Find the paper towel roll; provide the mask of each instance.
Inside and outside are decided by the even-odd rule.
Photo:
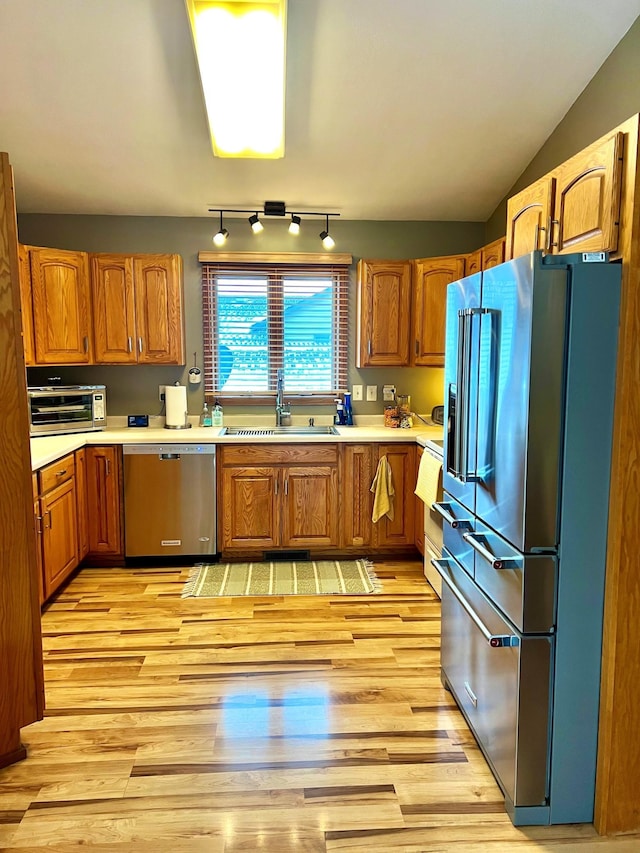
[[[169,428],[184,427],[187,421],[186,386],[179,385],[175,386],[165,386],[165,399],[166,413],[165,426]]]

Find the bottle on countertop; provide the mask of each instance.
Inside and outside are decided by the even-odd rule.
[[[345,425],[353,425],[353,416],[351,396],[351,392],[344,392],[344,407]]]
[[[212,425],[215,427],[223,427],[223,411],[222,407],[217,399],[216,399],[212,414]]]
[[[207,404],[205,400],[199,420],[199,425],[202,427],[208,427],[212,426],[212,421],[211,414]]]
[[[334,425],[345,425],[346,423],[343,401],[340,398],[335,399],[336,408],[336,412],[334,416]]]

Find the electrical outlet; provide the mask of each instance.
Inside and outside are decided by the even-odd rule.
[[[383,400],[386,402],[393,402],[396,397],[396,385],[383,385]]]
[[[158,388],[158,398],[160,402],[164,402],[165,400],[165,390],[166,386],[164,385],[159,385]]]
[[[363,401],[363,384],[357,384],[352,386],[352,401]]]
[[[377,385],[366,385],[366,397],[367,401],[377,401]]]

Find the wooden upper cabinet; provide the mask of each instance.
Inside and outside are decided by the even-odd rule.
[[[617,249],[618,239],[623,145],[623,133],[617,132],[596,146],[591,146],[553,171],[556,184],[552,239],[552,252],[559,253],[594,251],[613,251]]]
[[[410,336],[411,288],[412,261],[376,260],[359,260],[357,272],[357,328],[356,367],[408,366],[410,361],[409,350]]]
[[[25,361],[27,366],[33,365],[35,361],[35,350],[33,320],[33,311],[31,287],[31,276],[29,251],[26,246],[19,244],[18,250],[19,268],[19,277],[21,304],[23,341]]]
[[[482,270],[482,249],[479,249],[467,255],[465,262],[465,275],[471,275]]]
[[[465,256],[447,256],[442,257],[419,259],[414,262],[414,284],[413,297],[414,337],[411,364],[417,366],[444,366],[445,339],[446,287],[451,283],[465,276]]]
[[[496,266],[504,262],[505,258],[505,238],[501,238],[489,244],[488,244],[481,249],[481,268],[483,271]],[[467,268],[465,274],[470,275],[471,271]]]
[[[547,249],[548,233],[554,201],[555,179],[546,176],[510,198],[507,203],[507,217],[505,259],[510,260],[539,249]]]
[[[145,255],[134,257],[134,272],[136,327],[138,358],[138,363],[162,363],[185,364],[183,321],[182,268],[180,255]]]
[[[136,345],[134,284],[133,277],[133,258],[121,255],[100,254],[91,256],[91,282],[93,305],[95,360],[101,363],[115,363],[128,364],[137,362]]]
[[[86,253],[51,249],[35,248],[30,250],[30,264],[32,295],[34,336],[36,362],[40,364],[86,364],[92,362],[92,346],[90,326],[90,299],[88,257]]]

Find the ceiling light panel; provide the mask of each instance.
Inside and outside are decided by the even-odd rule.
[[[279,158],[284,156],[284,114],[286,23],[286,0],[186,0],[207,110],[214,154],[221,157]]]

